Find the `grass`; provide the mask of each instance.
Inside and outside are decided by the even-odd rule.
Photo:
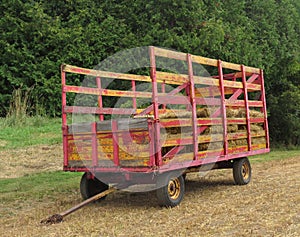
[[[296,150],[280,150],[274,149],[269,153],[258,155],[250,157],[250,160],[253,162],[266,162],[274,160],[283,160],[288,158],[300,156],[300,149]]]
[[[16,178],[4,179],[0,179],[0,190],[1,204],[4,206],[13,203],[18,202],[23,203],[29,200],[41,201],[44,200],[55,200],[57,195],[68,195],[74,191],[79,192],[79,183],[82,173],[74,173],[59,171],[54,172],[46,172],[28,175],[22,177]]]
[[[22,198],[22,200],[33,199],[38,200],[46,198],[50,198],[54,193],[59,194],[65,193],[67,194],[75,190],[78,192],[79,183],[82,173],[76,172],[75,173],[71,172],[55,171],[57,172],[46,172],[27,175],[17,178],[4,179],[0,179],[0,197],[3,202],[7,201],[10,202]],[[295,150],[291,151],[271,151],[270,153],[252,157],[251,160],[253,163],[270,161],[275,160],[282,160],[293,157],[300,157],[300,150]]]
[[[45,193],[52,192],[55,190],[61,192],[66,192],[70,188],[70,184],[82,174],[78,173],[75,173],[59,171],[53,172],[46,172],[33,174],[24,176],[19,178],[5,179],[0,179],[0,194],[13,192],[19,196],[25,199],[31,196],[36,196],[41,193],[42,190]],[[29,195],[27,192],[28,187],[31,189],[31,193]],[[45,183],[47,184],[45,187]]]
[[[38,116],[33,117],[27,117],[20,123],[13,125],[9,125],[9,118],[0,118],[0,150],[7,149],[11,149],[18,148],[35,145],[50,145],[60,143],[62,142],[61,127],[61,118],[50,118]]]

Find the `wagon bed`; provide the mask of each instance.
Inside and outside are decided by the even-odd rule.
[[[133,181],[136,174],[147,174],[145,181],[139,180],[138,183],[147,182],[154,174],[169,173],[173,171],[180,171],[184,174],[188,172],[197,171],[204,167],[217,168],[236,168],[242,173],[246,157],[269,152],[269,137],[263,73],[261,69],[216,60],[154,47],[149,47],[150,75],[141,75],[82,68],[69,65],[62,65],[62,115],[63,129],[64,171],[70,171],[87,172],[86,179],[104,179],[106,183],[114,183],[124,179]],[[177,73],[161,70],[157,67],[156,63],[160,58],[181,62],[186,69],[186,73]],[[97,102],[97,106],[83,105],[69,105],[66,96],[73,93],[95,97]],[[69,85],[72,81],[72,75],[82,75],[94,81],[94,85],[88,86]],[[103,87],[103,81],[116,80],[123,81],[129,84],[128,89]],[[214,76],[205,76],[197,74],[194,69],[199,65],[206,66],[219,73]],[[70,115],[93,115],[94,120],[68,124]],[[122,98],[126,98],[126,102],[110,107],[103,106],[108,98]],[[146,90],[139,90],[139,82],[148,85]],[[148,99],[148,104],[140,106],[139,101]],[[233,163],[239,160],[244,162],[241,167]],[[67,74],[71,76],[71,80],[67,80]]]

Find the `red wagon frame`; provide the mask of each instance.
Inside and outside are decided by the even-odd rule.
[[[63,64],[61,68],[62,88],[62,118],[64,161],[64,171],[94,172],[120,172],[120,161],[117,142],[115,136],[118,132],[117,121],[111,120],[113,147],[113,157],[114,167],[99,166],[99,155],[97,149],[97,122],[90,123],[91,145],[91,156],[92,164],[88,167],[76,167],[70,166],[69,154],[68,150],[70,141],[68,129],[67,114],[80,113],[95,114],[99,115],[99,121],[104,121],[104,114],[125,114],[130,115],[134,114],[140,116],[152,114],[152,118],[148,120],[148,130],[152,140],[150,147],[153,151],[146,166],[125,167],[128,172],[151,172],[157,170],[169,170],[200,166],[214,162],[226,161],[238,158],[269,152],[269,135],[263,73],[261,69],[226,62],[218,60],[173,51],[150,46],[149,50],[150,62],[150,76],[145,76],[119,73],[88,69]],[[205,158],[210,152],[199,152],[197,147],[199,134],[212,124],[221,124],[223,128],[223,134],[224,146],[221,152],[217,153],[217,157]],[[191,137],[173,141],[174,148],[163,156],[161,152],[160,135],[161,127],[178,126],[189,122],[193,130]],[[169,103],[176,104],[183,104],[190,103],[192,116],[192,121],[183,120],[161,121],[159,117],[160,111],[159,106],[165,109],[164,105]],[[231,123],[246,123],[247,131],[247,147],[228,148],[228,134],[226,126]],[[189,72],[185,75],[168,73],[157,71],[156,64],[156,57],[164,57],[187,62]],[[67,93],[77,93],[98,95],[98,107],[67,106]],[[97,88],[92,88],[66,85],[66,73],[78,74],[96,77]],[[167,166],[167,169],[163,164],[163,159],[174,156],[182,149],[182,143],[187,144],[193,144],[194,149],[191,160]],[[132,97],[133,109],[117,108],[104,108],[102,104],[103,96],[121,96]],[[132,91],[109,90],[101,87],[101,77],[117,78],[131,81]],[[251,123],[263,123],[266,142],[264,147],[259,149],[251,144]],[[218,75],[211,77],[200,77],[193,74],[193,63],[218,67]],[[198,120],[196,113],[196,105],[208,104],[213,105],[222,104],[209,118]],[[245,107],[246,118],[226,118],[226,107]],[[215,86],[219,87],[219,92],[205,90],[200,89],[203,97],[207,94],[206,98],[196,97],[195,84],[203,84],[209,86]],[[136,81],[150,82],[152,86],[152,93],[136,91],[135,86]],[[142,109],[137,109],[136,98],[145,96],[151,97],[152,103],[149,107]],[[259,108],[263,114],[263,118],[250,118],[250,107]],[[248,93],[252,91],[259,91],[261,95],[258,100],[248,100]],[[164,85],[169,83],[177,86],[174,90],[168,93],[164,93]],[[230,69],[238,72],[223,74],[223,69]],[[178,96],[178,92],[187,90],[186,96]],[[158,84],[162,85],[162,92],[158,92]],[[242,93],[244,99],[237,99]],[[218,98],[208,96],[218,94]],[[239,77],[243,81],[236,81]],[[211,152],[210,157],[215,152]],[[226,98],[229,93],[230,97]]]

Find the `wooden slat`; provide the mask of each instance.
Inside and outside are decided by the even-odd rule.
[[[105,89],[91,88],[87,87],[77,86],[64,86],[63,88],[64,92],[78,93],[85,94],[98,95],[100,94],[104,96],[126,97],[130,97],[151,98],[152,96],[152,92],[130,91],[115,90]],[[218,87],[213,87],[209,90],[206,88],[197,88],[195,91],[196,97],[200,98],[205,97],[221,95],[219,90]],[[228,88],[225,89],[225,94],[230,94],[234,93],[234,89]],[[167,94],[160,94],[160,96],[164,96]],[[256,87],[260,87],[260,85],[255,85]]]
[[[225,100],[226,107],[227,106],[231,106],[236,107],[234,106],[241,107],[245,107],[245,103],[244,100]],[[250,107],[263,107],[263,105],[262,101],[258,101],[250,100],[252,101],[248,101],[249,108]]]
[[[171,50],[164,49],[160,48],[154,47],[154,52],[155,56],[157,56],[169,58],[180,60],[186,61],[186,55],[187,55],[186,53],[178,52]]]
[[[204,57],[200,56],[192,55],[192,61],[196,63],[212,66],[217,67],[217,64],[218,60]],[[223,61],[222,62],[222,67],[225,68],[234,70],[239,71],[241,70],[241,65],[239,64],[231,63]],[[245,66],[245,71],[251,73],[260,73],[260,69],[252,67]]]
[[[132,74],[128,74],[109,72],[82,68],[69,65],[63,65],[64,72],[76,73],[79,74],[93,76],[98,77],[102,77],[116,79],[131,80],[138,81],[151,82],[151,78],[149,76],[145,76]],[[160,83],[165,82],[168,84],[172,84],[179,85],[188,81],[188,75],[163,72],[157,72],[157,81]],[[195,84],[212,85],[219,86],[219,80],[209,77],[202,77],[194,76]],[[242,82],[236,82],[224,80],[224,86],[234,88],[242,88]],[[260,90],[261,86],[257,84],[248,83],[248,90]]]
[[[219,79],[215,79],[210,77],[206,77],[194,76],[194,82],[195,84],[206,85],[214,86],[219,87]]]
[[[188,82],[188,76],[184,74],[180,74],[164,72],[157,71],[156,74],[158,82],[163,82],[163,81],[168,84],[173,84],[180,85],[184,83]]]
[[[135,109],[116,108],[103,108],[93,107],[75,106],[64,106],[63,108],[63,112],[66,113],[73,113],[92,114],[128,114],[130,115],[135,113]]]
[[[208,87],[200,88],[195,88],[195,97],[203,97],[218,96],[220,95],[220,91],[218,87],[212,86]],[[225,94],[233,94],[235,90],[236,89],[229,88],[225,88]]]
[[[176,104],[189,105],[190,103],[189,98],[186,96],[179,96],[181,95],[173,96],[169,96],[165,94],[163,96],[163,93],[159,93],[158,96],[158,103],[161,104]]]
[[[107,89],[103,89],[102,91],[102,95],[104,96],[108,96],[125,97],[133,97],[148,98],[152,98],[152,93],[150,92],[131,91],[111,90]]]
[[[247,131],[244,131],[242,132],[228,133],[228,140],[232,140],[241,139],[247,138]],[[251,132],[251,137],[264,137],[265,135],[265,131],[263,130],[261,131],[255,132]]]
[[[191,58],[192,58],[192,62],[200,64],[208,65],[217,67],[217,60],[215,59],[208,58],[200,56],[192,55]]]
[[[176,59],[184,61],[186,61],[186,53],[178,52],[174,51],[155,47],[154,50],[156,56],[164,57],[169,58]],[[192,62],[198,63],[201,64],[213,66],[217,67],[217,64],[218,60],[200,56],[192,55],[191,56]],[[234,70],[239,71],[241,70],[241,64],[237,64],[228,62],[222,61],[222,67],[225,68]],[[260,73],[260,69],[252,67],[246,66],[245,65],[245,70],[246,72],[255,73]]]
[[[137,75],[133,74],[129,74],[110,72],[105,71],[90,69],[88,69],[74,66],[65,64],[65,65],[62,66],[64,72],[74,73],[79,74],[97,77],[101,77],[117,79],[130,80],[140,81],[151,82],[151,78],[149,76]]]

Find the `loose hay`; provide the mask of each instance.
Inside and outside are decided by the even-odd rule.
[[[182,127],[171,127],[165,128],[165,133],[162,133],[162,135],[166,134],[165,139],[179,138],[191,136],[193,133],[192,126],[184,126]],[[160,115],[160,119],[192,118],[192,111],[169,111],[166,113]],[[227,118],[246,118],[246,112],[245,108],[241,108],[237,109],[227,108],[226,113]],[[199,135],[222,134],[223,132],[223,125],[210,125]],[[227,124],[227,133],[234,133],[248,130],[246,124]],[[232,148],[238,146],[243,146],[248,145],[247,139],[242,139],[228,140],[228,146]],[[217,149],[223,146],[223,142],[222,145],[218,144],[218,145],[207,143],[198,144],[198,151],[204,151],[210,149]],[[210,118],[210,112],[208,108],[197,108],[197,118]],[[250,131],[256,133],[264,130],[263,125],[259,123],[250,124]],[[250,117],[254,118],[263,117],[263,113],[259,111],[255,110],[250,110],[249,113]],[[252,138],[252,144],[262,144],[266,142],[265,138]],[[186,145],[182,152],[192,152],[193,150],[192,145]],[[172,148],[162,148],[162,154],[164,155]]]
[[[210,110],[209,112],[208,108],[200,108],[198,109],[197,110],[197,117],[200,118],[206,118],[210,116]]]
[[[245,118],[246,116],[246,110],[244,108],[234,109],[227,108],[226,110],[226,114],[227,118]],[[249,113],[250,117],[255,118],[264,117],[264,114],[262,112],[255,110],[249,110]]]
[[[251,162],[252,167],[255,172],[249,185],[238,187],[234,185],[231,170],[215,170],[208,173],[204,177],[200,177],[198,173],[189,173],[186,178],[186,192],[183,202],[175,208],[171,209],[157,207],[155,192],[139,193],[120,192],[110,195],[103,203],[90,205],[69,218],[61,224],[50,226],[37,224],[41,218],[49,215],[49,210],[57,211],[65,208],[66,205],[72,205],[80,200],[80,194],[77,187],[70,189],[68,193],[57,190],[53,190],[55,201],[47,195],[43,197],[28,197],[27,202],[21,202],[17,196],[4,205],[1,213],[4,217],[0,219],[0,233],[4,236],[118,236],[261,236],[300,236],[300,219],[299,212],[300,208],[299,195],[300,186],[299,173],[294,171],[300,170],[300,157],[265,162]],[[6,193],[1,193],[1,200],[5,199]],[[233,195],[238,202],[232,202]],[[258,156],[255,160],[264,160]],[[153,226],[157,227],[154,232]]]

